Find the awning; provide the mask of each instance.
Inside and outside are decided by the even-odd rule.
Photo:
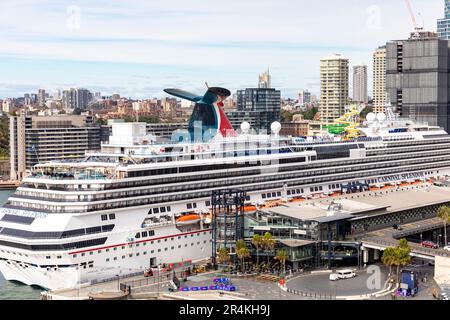
[[[294,239],[284,239],[279,242],[289,247],[300,247],[309,245],[315,243],[315,241],[308,240]]]

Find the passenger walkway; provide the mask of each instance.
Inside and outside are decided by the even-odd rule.
[[[361,239],[363,247],[384,251],[388,247],[397,246],[401,238],[419,233],[436,229],[443,228],[443,222],[438,218],[431,218],[415,222],[401,225],[403,230],[399,231],[392,228],[392,227],[379,230],[368,233]],[[434,260],[435,256],[450,257],[450,252],[440,248],[436,249],[427,248],[418,243],[409,242],[411,249],[411,256],[417,257],[430,260]]]

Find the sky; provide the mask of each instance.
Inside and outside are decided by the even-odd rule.
[[[241,88],[257,86],[258,75],[269,68],[272,76],[272,86],[282,91],[283,97],[294,97],[299,90],[307,89],[316,94],[320,93],[319,70],[320,59],[333,53],[341,54],[350,60],[350,68],[357,64],[367,64],[369,69],[369,94],[371,90],[372,56],[374,49],[390,40],[407,38],[414,28],[404,0],[168,0],[0,0],[0,98],[15,97],[44,88],[51,93],[55,90],[73,87],[83,87],[109,95],[116,92],[124,96],[139,99],[164,96],[163,89],[175,87],[199,93],[205,92],[205,81],[211,86],[222,86],[234,91]],[[444,0],[411,0],[418,24],[431,31],[436,31],[436,19],[444,17]]]

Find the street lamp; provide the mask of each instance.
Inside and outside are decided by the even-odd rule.
[[[120,275],[116,274],[115,276],[117,277],[118,285],[118,291],[120,291]]]

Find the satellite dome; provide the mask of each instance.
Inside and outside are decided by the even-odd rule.
[[[271,129],[273,133],[274,134],[278,134],[280,132],[281,128],[281,124],[278,122],[273,122],[271,125]]]
[[[376,114],[372,112],[370,113],[368,113],[366,117],[366,119],[369,123],[374,122],[376,118]]]
[[[245,121],[243,122],[242,122],[240,127],[243,133],[248,133],[248,132],[250,128],[250,124],[246,121]]]
[[[386,119],[387,118],[385,113],[378,113],[377,116],[376,115],[378,121],[380,122],[384,122]]]

